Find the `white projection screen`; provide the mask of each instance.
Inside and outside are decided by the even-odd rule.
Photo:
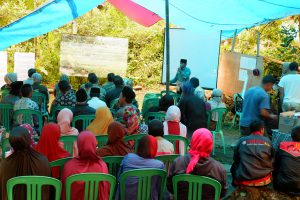
[[[170,30],[170,79],[173,79],[175,76],[180,63],[180,59],[187,59],[187,65],[191,70],[191,77],[196,77],[200,80],[200,84],[202,88],[211,89],[216,88],[217,83],[218,69],[219,60],[220,32],[216,32],[207,34],[197,33],[186,30],[184,29],[174,28]],[[166,81],[166,46],[164,46],[164,57],[162,78],[162,82],[165,83]],[[166,42],[163,43],[166,45]]]

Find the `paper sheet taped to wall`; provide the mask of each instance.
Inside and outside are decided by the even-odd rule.
[[[4,77],[7,72],[7,52],[5,51],[0,51],[0,87],[5,84],[4,79]]]
[[[16,52],[14,55],[14,72],[18,74],[18,80],[22,81],[27,79],[28,77],[28,70],[31,68],[35,68],[35,53],[30,53]]]
[[[242,56],[240,60],[240,68],[245,69],[252,70],[256,68],[256,58],[254,58]]]
[[[247,70],[240,69],[239,72],[239,80],[242,81],[246,81],[248,79],[248,75]]]

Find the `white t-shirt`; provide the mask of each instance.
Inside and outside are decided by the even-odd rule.
[[[300,75],[296,74],[288,74],[281,78],[279,85],[280,87],[284,88],[284,98],[283,102],[286,103],[300,103]]]
[[[87,102],[89,106],[90,107],[94,108],[96,110],[101,107],[106,107],[106,103],[98,98],[96,97],[91,98],[88,102]]]

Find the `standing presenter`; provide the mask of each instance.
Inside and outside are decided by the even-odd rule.
[[[190,79],[191,71],[187,66],[187,60],[185,59],[181,59],[180,62],[180,67],[179,67],[175,77],[174,79],[170,80],[171,85],[172,84],[176,83],[177,85],[177,92],[181,94],[182,88],[183,83],[189,80]]]

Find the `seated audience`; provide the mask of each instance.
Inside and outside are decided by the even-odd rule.
[[[50,97],[47,87],[46,87],[42,85],[41,84],[42,80],[42,76],[38,73],[34,73],[32,76],[32,78],[34,82],[32,86],[34,91],[36,91],[45,95],[46,99],[46,105],[48,105],[49,101],[49,95]],[[41,111],[44,112],[46,111]]]
[[[217,89],[214,89],[211,96],[213,98],[207,102],[211,105],[210,106],[211,110],[218,108],[226,108],[226,107],[225,103],[222,102],[222,98],[223,94],[221,90]],[[216,124],[218,121],[218,114],[217,112],[213,112],[211,118],[211,130],[215,130],[216,126]]]
[[[107,82],[104,84],[103,84],[102,88],[105,89],[106,93],[111,90],[115,88],[114,80],[115,74],[113,73],[108,73],[107,78]]]
[[[28,132],[25,128],[21,127],[15,127],[11,132],[9,138],[9,142],[13,150],[13,152],[10,156],[5,159],[1,161],[0,174],[0,198],[3,200],[7,200],[7,181],[12,178],[20,176],[28,176],[32,175],[39,176],[51,176],[51,170],[49,166],[49,163],[46,157],[31,148],[30,144],[31,142],[30,136]],[[26,199],[26,190],[24,186],[15,186],[13,193],[13,199],[24,200]],[[50,192],[48,187],[44,187],[42,193],[42,199],[46,200],[50,199]]]
[[[33,85],[34,81],[32,77],[33,74],[37,72],[35,68],[32,68],[28,70],[28,79],[23,81],[23,84],[26,84]]]
[[[57,98],[61,96],[62,96],[62,94],[59,88],[59,83],[56,83],[54,89],[54,96]],[[70,84],[69,78],[66,74],[62,74],[60,77],[60,81],[64,81],[63,80],[68,82]]]
[[[15,73],[8,73],[4,76],[4,80],[6,84],[1,87],[1,90],[9,90],[11,89],[11,85],[12,83],[17,81],[17,74]]]
[[[171,106],[167,111],[165,119],[165,122],[163,123],[164,127],[164,134],[167,135],[176,135],[184,137],[187,137],[187,129],[185,125],[180,122],[181,118],[181,114],[180,109],[176,106]],[[185,150],[184,149],[184,143],[182,142],[177,142],[176,146],[175,153],[178,154],[184,155]]]
[[[130,153],[125,156],[121,164],[118,175],[118,180],[120,180],[120,175],[124,172],[131,170],[138,169],[154,168],[159,169],[164,169],[164,164],[160,161],[154,159],[157,153],[157,142],[156,138],[150,135],[149,135],[143,137],[139,140],[137,150],[137,154]],[[126,200],[137,199],[137,193],[138,187],[137,189],[138,180],[134,177],[129,177],[126,182],[126,187],[125,198]],[[160,190],[160,178],[152,178],[151,191],[151,199],[158,199],[159,194]],[[119,186],[116,195],[116,199],[120,199],[120,188]]]
[[[300,84],[300,76],[298,73],[298,64],[297,62],[293,62],[289,64],[289,73],[283,76],[280,81],[278,85],[281,87],[281,98],[283,101],[282,109],[286,112],[287,111],[291,111],[295,110],[300,113],[300,95],[299,88],[298,88]]]
[[[300,172],[299,174],[300,166],[300,126],[296,126],[298,127],[293,128],[291,135],[293,141],[281,142],[280,145],[279,150],[276,154],[275,161],[275,170],[273,174],[274,179],[273,183],[274,189],[283,192],[293,195],[300,196]]]
[[[58,114],[57,118],[57,122],[60,128],[60,136],[74,135],[78,135],[79,133],[77,129],[73,127],[71,127],[71,123],[73,119],[73,114],[71,110],[67,108],[63,108]]]
[[[64,80],[63,80],[59,82],[58,85],[61,95],[56,95],[56,97],[52,104],[52,106],[68,106],[75,107],[76,103],[76,97],[74,91],[72,90],[70,85],[68,81]]]
[[[118,98],[119,98],[120,95],[124,86],[124,84],[123,79],[119,76],[115,76],[113,81],[115,86],[115,88],[108,91],[105,98],[106,103],[108,107],[111,107],[110,104],[112,101]]]
[[[38,143],[35,148],[37,151],[47,157],[48,161],[50,162],[70,156],[70,154],[60,146],[59,140],[60,136],[60,129],[59,125],[53,123],[49,123],[43,127]],[[60,168],[58,167],[54,167],[56,168],[52,168],[52,177],[60,179]]]
[[[91,87],[89,88],[96,87],[100,89],[100,98],[101,100],[105,100],[106,92],[104,88],[103,90],[102,86],[101,88],[99,84],[97,75],[94,73],[89,73],[88,76],[88,80],[89,82],[87,83],[91,83]],[[84,83],[81,87],[81,88],[85,88],[85,84]],[[90,96],[90,91],[88,91],[88,99]]]
[[[187,82],[183,84],[183,94],[178,106],[180,108],[181,114],[181,121],[187,128],[187,135],[190,139],[193,133],[193,132],[200,128],[207,128],[207,121],[206,106],[204,101],[194,95],[194,90],[190,82]]]
[[[77,101],[76,105],[73,111],[74,115],[74,117],[82,115],[95,115],[96,110],[95,109],[88,106],[87,101],[88,97],[86,91],[83,89],[79,89],[76,93],[76,97]],[[82,121],[77,121],[75,124],[76,129],[80,132],[83,130],[83,125]]]
[[[149,135],[151,135],[157,139],[157,145],[158,147],[156,156],[168,154],[174,154],[174,147],[172,143],[167,140],[163,138],[164,132],[164,127],[162,122],[154,119],[155,120],[150,121],[149,125],[148,126]]]
[[[79,149],[79,155],[71,160],[65,164],[62,172],[63,194],[63,199],[65,199],[65,189],[66,179],[70,176],[75,174],[86,173],[103,173],[108,174],[108,169],[106,163],[98,156],[96,154],[97,141],[95,136],[91,132],[87,131],[84,131],[79,134],[77,141]],[[76,182],[72,184],[71,193],[71,200],[75,200],[84,199],[85,186],[83,182]],[[109,184],[106,182],[100,182],[99,187],[98,200],[107,200],[109,196]]]
[[[118,122],[113,122],[109,125],[108,130],[108,138],[107,145],[103,147],[97,149],[97,155],[102,156],[100,157],[109,156],[124,156],[128,154],[129,153],[133,153],[133,150],[130,145],[129,145],[124,141],[125,131],[125,130],[122,124]]]
[[[100,100],[100,88],[93,87],[90,91],[90,95],[91,99],[87,102],[89,106],[90,107],[94,108],[96,111],[98,108],[105,107],[106,107],[106,103],[104,101]]]
[[[35,142],[35,137],[39,135],[37,133],[30,124],[23,124],[19,126],[24,128],[28,131],[31,141],[30,139],[30,144],[31,148],[35,148],[37,144],[36,140]]]
[[[189,154],[176,158],[172,166],[171,165],[170,173],[167,180],[167,187],[170,192],[174,193],[173,189],[173,185],[172,178],[179,174],[189,174],[209,177],[216,180],[220,183],[222,187],[221,192],[221,197],[224,197],[228,188],[227,183],[227,178],[226,171],[221,163],[210,157],[213,147],[213,138],[211,132],[205,128],[201,128],[194,132],[191,140]],[[188,187],[187,183],[179,183],[177,192],[178,198],[180,200],[188,199]],[[209,200],[213,200],[215,192],[212,186],[204,185],[202,189],[202,195],[202,199]]]
[[[160,100],[159,101],[159,106],[152,107],[148,109],[148,112],[163,112],[165,113],[168,109],[171,106],[175,104],[173,96],[167,94],[163,96],[162,96]]]
[[[190,83],[191,83],[194,89],[194,93],[196,96],[204,101],[206,101],[206,98],[204,89],[200,86],[199,79],[195,77],[194,77],[190,79]]]
[[[108,132],[108,128],[110,124],[114,121],[113,118],[113,117],[108,107],[104,106],[106,107],[102,107],[98,109],[97,109],[96,113],[96,117],[95,118],[92,122],[87,128],[87,130],[91,131],[93,134],[98,135],[106,135]]]
[[[137,134],[139,130],[139,115],[137,109],[133,104],[132,106],[132,102],[135,98],[135,94],[133,90],[130,87],[126,86],[125,86],[120,94],[119,103],[121,107],[118,111],[117,114],[118,120],[125,126],[125,130],[127,135]]]
[[[264,132],[264,126],[263,122],[257,121],[253,121],[250,126],[251,134],[248,136],[241,137],[234,150],[234,162],[231,168],[231,172],[233,179],[233,185],[256,186],[263,186],[267,185],[271,183],[273,167],[274,158],[274,154],[271,142],[267,137],[263,136]]]
[[[37,110],[38,112],[39,108],[36,102],[32,101],[31,98],[33,93],[32,86],[28,84],[24,84],[21,88],[21,92],[22,98],[15,102],[14,108],[14,112],[15,111],[23,109],[36,110]],[[23,115],[18,115],[17,118],[17,124],[23,124]],[[33,117],[33,121],[34,127],[38,127],[37,120],[36,121],[34,115]]]
[[[14,105],[16,101],[18,101],[19,100],[21,95],[20,92],[21,88],[23,84],[23,82],[21,81],[16,81],[10,84],[10,86],[11,90],[10,88],[9,94],[8,94],[4,97],[2,98],[1,103],[9,104]]]

